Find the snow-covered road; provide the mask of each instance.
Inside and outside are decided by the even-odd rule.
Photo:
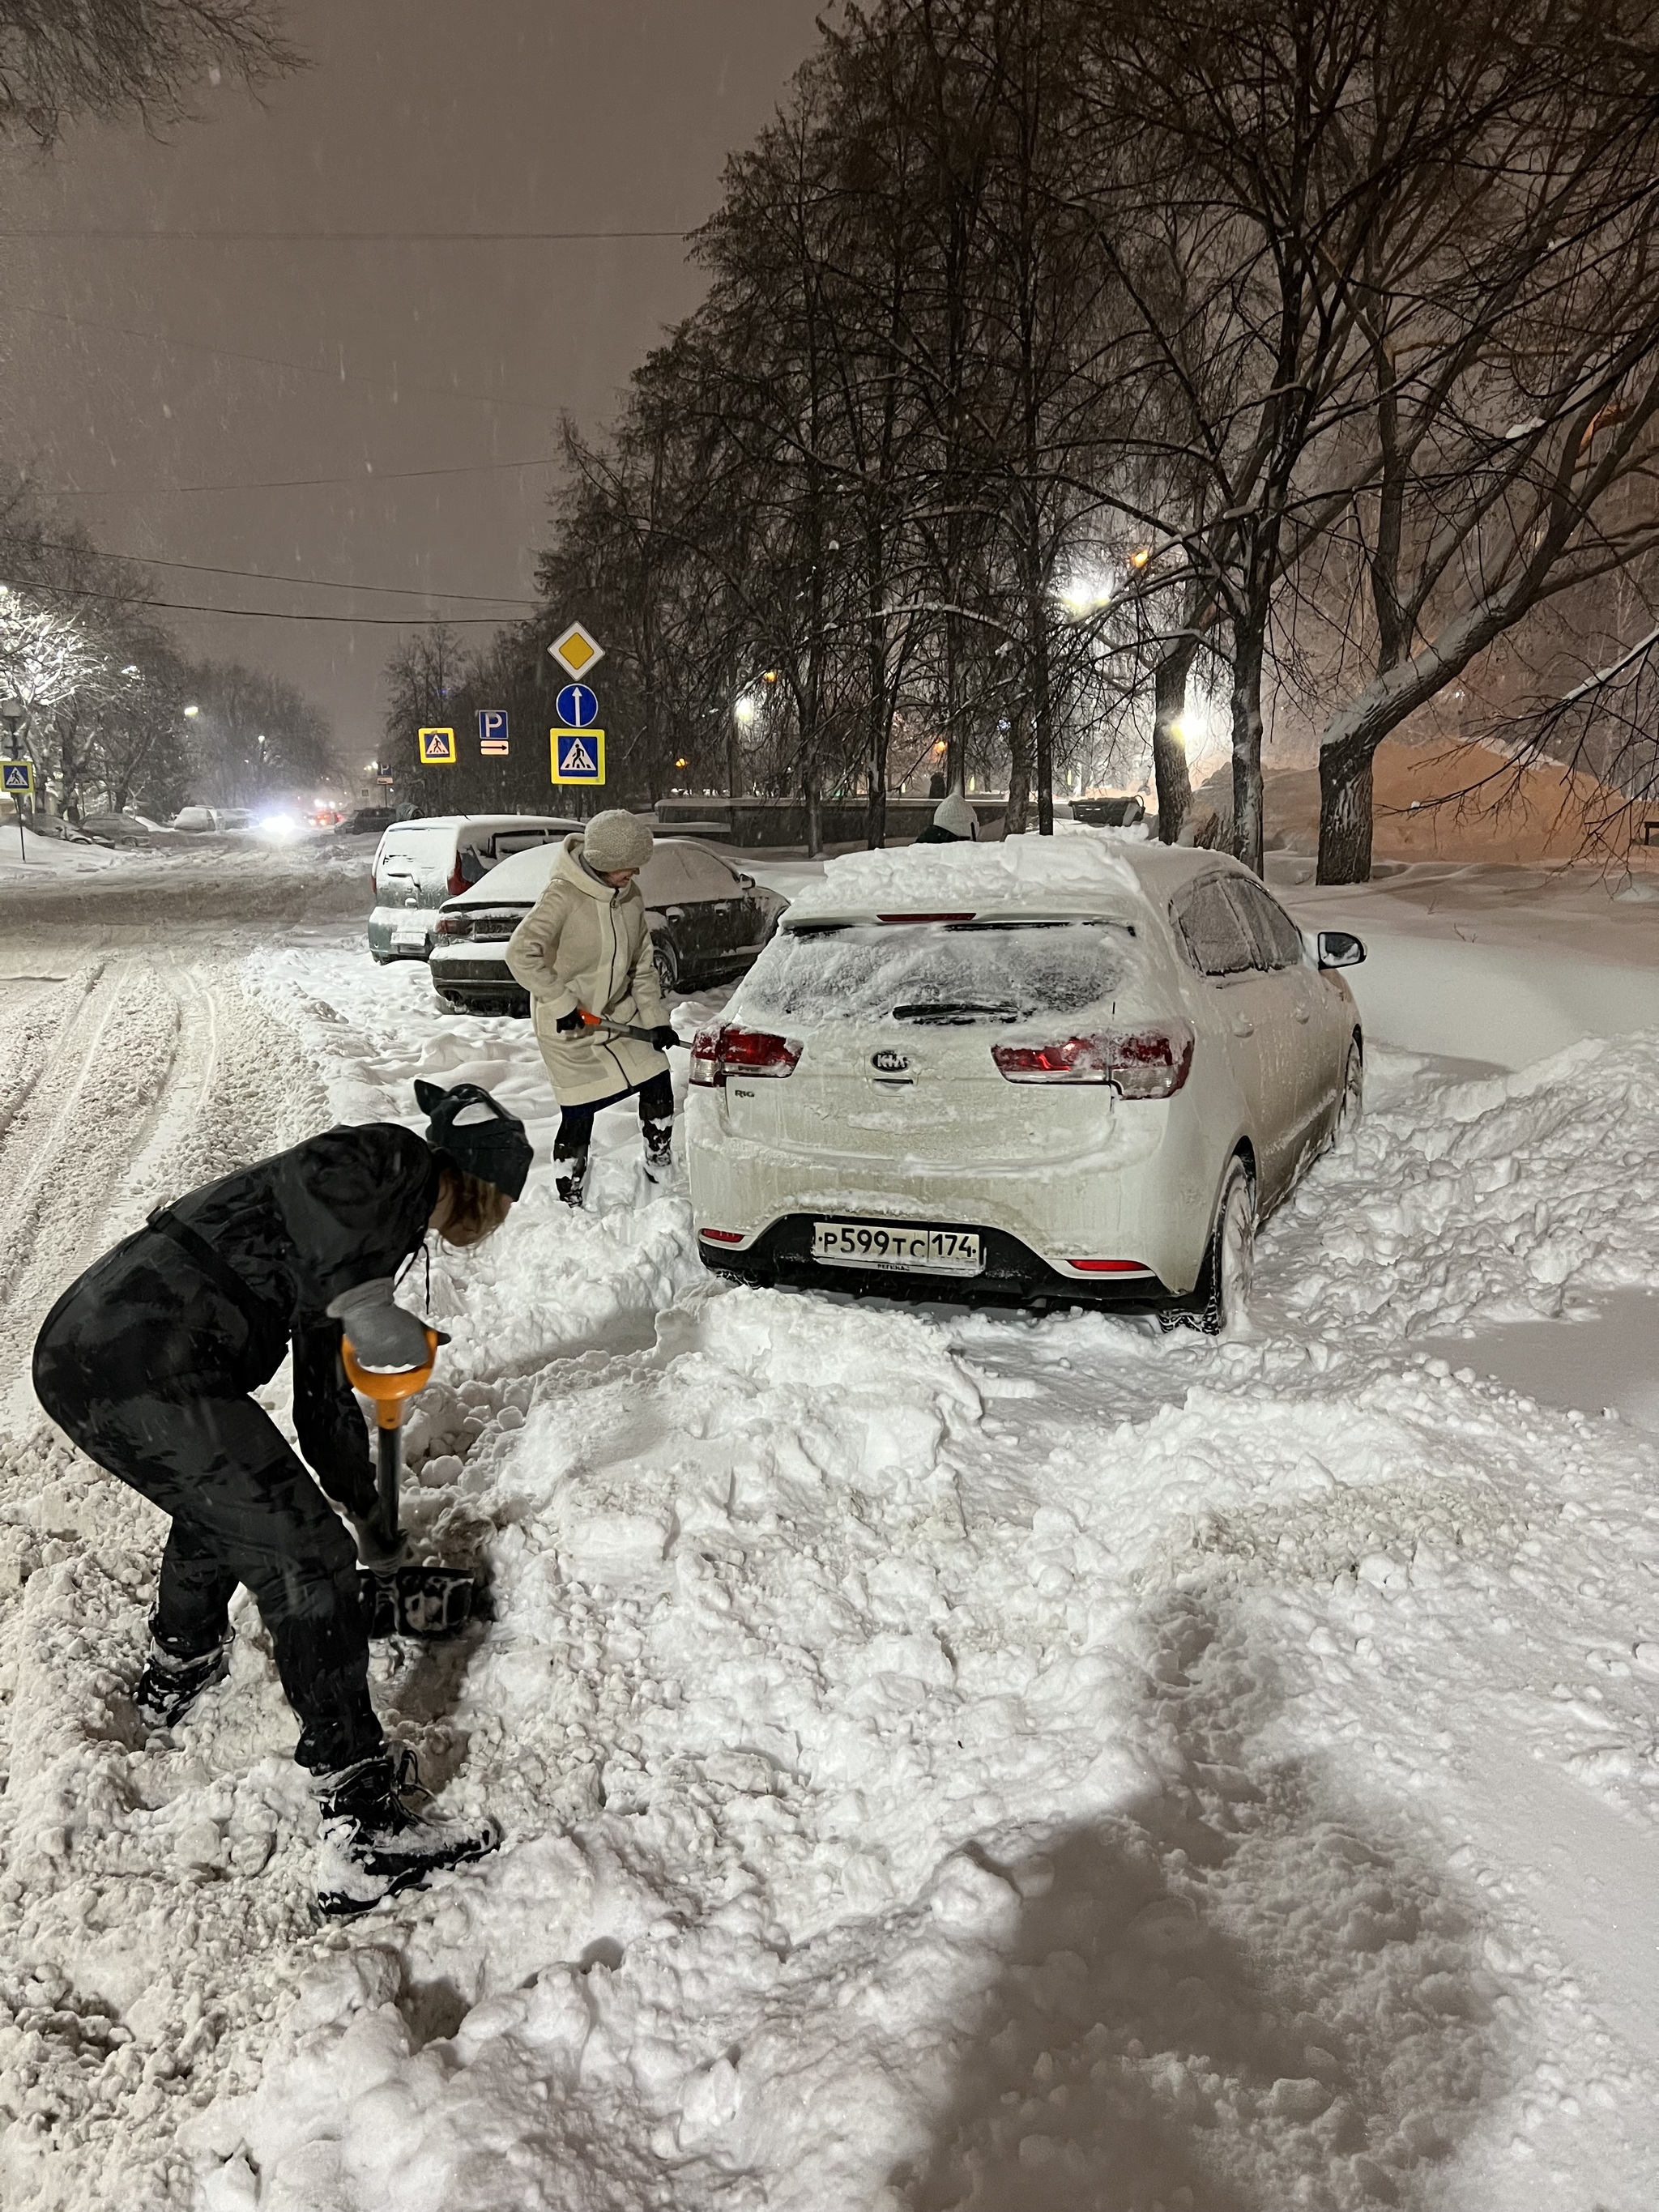
[[[417,968],[374,969],[342,912],[343,875],[223,871],[201,860],[195,913],[145,904],[126,866],[27,923],[8,885],[0,970],[0,1200],[6,1231],[0,1445],[0,1677],[11,1752],[0,1835],[0,2203],[125,2212],[484,2212],[1092,2207],[1221,2212],[1416,2203],[1456,2212],[1638,2212],[1659,2201],[1659,1405],[1645,1389],[1659,1280],[1659,1035],[1589,1041],[1520,1072],[1468,1080],[1402,1051],[1374,1054],[1368,1121],[1265,1235],[1253,1333],[1219,1346],[1104,1318],[988,1316],[717,1288],[697,1266],[682,1199],[642,1186],[628,1115],[605,1116],[590,1212],[558,1210],[544,1170],[495,1243],[432,1268],[433,1310],[455,1339],[410,1431],[416,1526],[489,1567],[495,1618],[461,1646],[380,1660],[376,1697],[453,1804],[488,1803],[508,1831],[500,1856],[341,1931],[310,1916],[308,1808],[257,1615],[243,1608],[233,1676],[166,1750],[142,1746],[127,1705],[161,1522],[46,1431],[21,1380],[33,1325],[64,1280],[164,1193],[337,1117],[412,1116],[411,1078],[486,1080],[529,1119],[544,1160],[554,1115],[526,1025],[446,1015]]]

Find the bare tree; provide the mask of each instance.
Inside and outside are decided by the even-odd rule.
[[[0,131],[50,147],[76,118],[137,111],[152,126],[176,119],[187,111],[193,91],[204,78],[216,84],[222,74],[254,87],[299,65],[299,56],[281,34],[275,9],[264,0],[0,0]]]

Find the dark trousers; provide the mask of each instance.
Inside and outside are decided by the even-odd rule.
[[[91,1458],[172,1516],[151,1624],[158,1644],[173,1657],[194,1658],[213,1649],[226,1635],[228,1603],[239,1583],[251,1589],[270,1636],[282,1686],[302,1727],[295,1757],[313,1771],[327,1772],[380,1752],[385,1741],[367,1688],[368,1644],[352,1540],[299,1459],[261,1408],[245,1395],[214,1395],[211,1383],[190,1395],[179,1380],[169,1378],[166,1396],[137,1395],[76,1406],[54,1383],[50,1349],[43,1337],[35,1382],[45,1409]]]
[[[590,1147],[593,1119],[598,1112],[636,1095],[641,1126],[671,1122],[674,1115],[672,1077],[665,1070],[639,1086],[623,1090],[604,1099],[564,1108],[554,1146],[555,1158],[568,1159],[586,1153]]]

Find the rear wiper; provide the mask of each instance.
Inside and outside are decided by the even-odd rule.
[[[896,1006],[891,1011],[893,1019],[923,1024],[954,1024],[984,1020],[1007,1022],[1022,1018],[1024,1011],[1015,1004],[937,1001]]]

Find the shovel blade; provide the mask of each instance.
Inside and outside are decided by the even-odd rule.
[[[399,1635],[428,1640],[440,1640],[461,1634],[472,1618],[478,1589],[473,1577],[464,1570],[428,1566],[404,1565],[386,1575],[359,1569],[359,1584],[371,1640]]]

